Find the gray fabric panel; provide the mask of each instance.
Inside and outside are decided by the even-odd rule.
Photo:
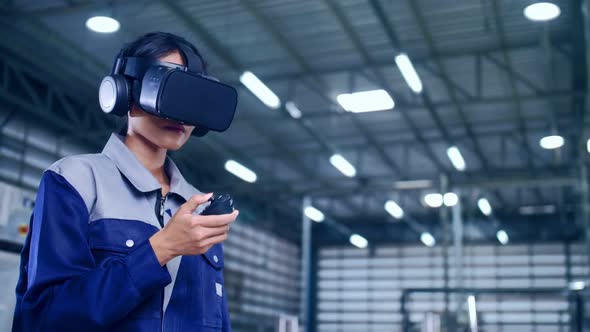
[[[108,165],[109,161],[105,156],[98,154],[85,154],[66,157],[57,161],[46,169],[52,171],[62,176],[78,191],[84,201],[89,213],[93,210],[97,198],[96,191],[95,175],[94,175],[96,164]]]

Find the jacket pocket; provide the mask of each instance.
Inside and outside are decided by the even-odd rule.
[[[142,243],[148,240],[158,229],[151,225],[141,221],[135,220],[111,219],[100,219],[90,223],[88,240],[97,266],[104,264],[113,259],[119,259],[126,256]],[[129,313],[129,317],[160,318],[161,314],[162,292],[155,292],[144,297],[142,302]]]
[[[203,325],[208,327],[221,328],[222,324],[222,299],[224,290],[223,275],[224,260],[223,253],[223,248],[221,244],[216,244],[205,253],[201,255],[202,259],[202,288],[203,294],[202,298],[203,318]]]

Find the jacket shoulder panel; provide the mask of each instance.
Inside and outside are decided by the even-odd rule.
[[[45,170],[52,171],[64,177],[78,192],[82,198],[89,212],[92,210],[96,200],[96,176],[101,170],[112,166],[107,157],[101,154],[83,154],[79,155],[74,155],[65,157],[55,162]]]

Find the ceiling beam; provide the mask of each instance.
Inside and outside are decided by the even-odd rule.
[[[471,48],[447,50],[439,50],[438,57],[443,60],[455,60],[463,58],[482,56],[487,58],[494,57],[498,52],[501,45],[497,42],[491,42],[487,45]],[[366,69],[367,65],[363,62],[357,62],[344,65],[326,66],[315,69],[315,73],[322,76],[348,72],[354,72]],[[264,75],[264,79],[269,82],[278,81],[285,81],[304,78],[305,74],[300,71],[295,71]],[[524,41],[508,41],[506,46],[509,52],[515,52],[534,48],[538,46],[538,38]],[[434,62],[431,54],[416,50],[412,52],[412,61],[415,66],[420,66]],[[565,45],[569,45],[571,40],[571,36],[565,34],[551,33],[551,39],[556,41],[554,43],[555,48]],[[395,65],[391,58],[387,57],[382,59],[372,59],[370,65],[379,69],[390,68]],[[254,62],[250,64],[253,68],[266,66],[268,61],[263,62]],[[335,56],[343,51],[325,54],[326,57]],[[506,72],[506,66],[498,61],[499,67]],[[389,44],[381,47],[391,47]]]

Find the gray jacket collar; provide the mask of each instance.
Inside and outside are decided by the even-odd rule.
[[[161,185],[151,173],[137,158],[133,152],[125,145],[123,136],[112,133],[102,152],[106,156],[112,161],[119,170],[131,183],[137,190],[144,192],[148,192],[156,190],[161,190]],[[170,179],[170,193],[175,193],[187,200],[193,195],[199,192],[185,180],[179,170],[170,157],[166,156],[165,169]]]

